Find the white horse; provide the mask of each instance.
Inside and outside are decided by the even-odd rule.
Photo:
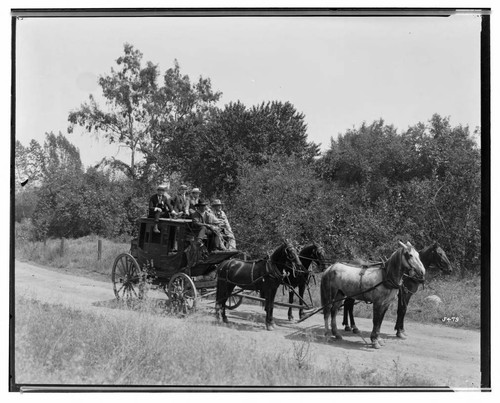
[[[416,279],[423,279],[425,275],[425,269],[420,259],[419,254],[409,242],[405,244],[400,241],[401,248],[395,251],[385,263],[374,267],[365,267],[338,262],[328,268],[323,275],[321,282],[321,296],[325,325],[325,336],[328,336],[328,315],[331,314],[331,332],[338,339],[342,339],[336,324],[336,316],[339,309],[346,297],[373,303],[373,328],[370,337],[374,348],[380,348],[380,328],[385,314],[391,302],[395,300],[405,275]]]

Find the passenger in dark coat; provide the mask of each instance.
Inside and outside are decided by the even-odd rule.
[[[189,216],[189,212],[190,198],[187,194],[188,187],[185,185],[181,185],[179,188],[177,193],[171,200],[173,211],[172,215],[177,218],[180,218]]]
[[[157,189],[157,194],[150,197],[149,203],[148,218],[155,218],[155,225],[153,231],[158,234],[160,231],[158,227],[159,219],[162,218],[166,218],[170,217],[170,213],[172,209],[168,194],[165,193],[166,187],[160,184]]]

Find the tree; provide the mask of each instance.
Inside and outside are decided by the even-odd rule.
[[[70,125],[68,129],[71,133],[76,125],[83,126],[88,132],[103,135],[109,142],[125,145],[131,152],[130,165],[111,159],[103,161],[121,169],[131,178],[137,178],[140,167],[142,177],[148,180],[176,171],[177,163],[166,156],[171,156],[170,149],[177,137],[183,135],[203,119],[210,106],[219,99],[220,93],[212,91],[210,80],[200,77],[197,83],[191,84],[189,77],[181,75],[178,61],[174,60],[174,67],[166,70],[163,86],[159,86],[157,81],[160,74],[158,66],[149,61],[142,67],[142,53],[129,44],[124,44],[124,55],[117,59],[118,70],[111,68],[111,74],[100,76],[99,83],[106,101],[106,108],[100,107],[91,94],[88,103],[82,104],[78,110],[71,111],[68,118]],[[139,165],[136,160],[138,156],[145,158]]]
[[[247,163],[241,168],[240,183],[229,211],[232,226],[243,250],[253,253],[257,256],[261,256],[274,248],[285,237],[295,240],[302,243],[323,239],[325,227],[321,224],[326,222],[331,211],[324,208],[327,202],[324,190],[320,180],[316,178],[312,167],[296,156],[282,156],[271,156],[267,162],[259,166],[255,166]]]
[[[21,190],[20,182],[28,178],[29,182],[27,184],[25,189],[33,188],[41,180],[43,173],[43,168],[45,164],[45,156],[42,148],[36,140],[32,139],[27,147],[24,147],[17,139],[15,145],[15,164],[16,186],[16,191]]]
[[[330,150],[317,163],[317,174],[329,182],[342,187],[353,204],[361,209],[357,214],[359,225],[354,225],[359,243],[383,251],[393,240],[382,234],[391,233],[414,239],[421,247],[437,239],[449,253],[457,267],[462,273],[478,271],[480,261],[480,231],[481,163],[479,147],[466,126],[451,127],[449,119],[434,114],[427,124],[419,123],[400,135],[392,126],[385,125],[382,120],[369,125],[364,124],[358,129],[350,130],[332,142]],[[371,246],[367,240],[371,238],[377,240]],[[383,233],[378,232],[376,228],[384,228]]]
[[[111,69],[111,74],[100,76],[99,83],[106,101],[106,108],[100,107],[92,95],[89,95],[89,102],[81,105],[79,109],[70,112],[68,119],[70,123],[68,130],[71,133],[76,125],[82,126],[90,133],[101,134],[111,143],[123,144],[132,152],[129,166],[123,166],[125,172],[132,178],[136,178],[136,154],[149,132],[154,121],[150,114],[150,105],[156,93],[157,88],[156,81],[158,74],[158,67],[149,61],[145,67],[141,67],[142,53],[126,42],[124,46],[124,55],[116,59],[118,70]]]
[[[223,110],[212,110],[207,124],[198,126],[191,137],[185,139],[186,143],[177,145],[188,151],[183,155],[179,153],[179,158],[182,162],[180,166],[184,169],[186,179],[195,183],[202,187],[207,194],[230,195],[237,189],[240,168],[248,163],[254,166],[258,166],[268,162],[272,156],[294,156],[309,164],[319,152],[319,148],[316,144],[307,141],[306,125],[304,121],[304,115],[297,112],[293,105],[287,102],[269,102],[248,108],[240,102],[227,104]],[[195,142],[190,144],[194,136]]]

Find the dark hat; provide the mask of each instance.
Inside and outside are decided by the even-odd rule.
[[[196,207],[200,206],[204,206],[208,205],[208,202],[204,200],[200,199],[199,200],[195,205]]]
[[[220,199],[214,199],[211,204],[212,206],[216,206],[223,205],[223,204]]]

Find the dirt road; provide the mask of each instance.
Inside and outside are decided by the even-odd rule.
[[[437,385],[459,388],[478,388],[480,384],[480,335],[479,331],[452,328],[444,325],[428,325],[412,322],[406,324],[408,339],[404,340],[397,339],[393,330],[394,324],[390,319],[383,322],[381,333],[386,342],[385,346],[378,350],[372,349],[363,339],[368,343],[372,325],[370,319],[357,318],[356,322],[361,331],[361,335],[344,332],[344,340],[338,341],[324,336],[323,320],[322,315],[318,314],[299,324],[286,321],[287,314],[285,309],[275,308],[275,316],[278,327],[273,333],[264,330],[263,320],[264,316],[260,306],[242,304],[237,310],[229,311],[228,317],[231,322],[223,331],[238,332],[238,338],[248,338],[249,342],[261,344],[265,348],[270,348],[277,343],[297,343],[297,341],[310,340],[315,353],[314,366],[330,366],[333,360],[345,360],[347,356],[353,366],[365,369],[386,369],[392,372],[397,364],[413,374],[419,374],[434,380]],[[15,272],[15,284],[16,294],[34,297],[42,301],[61,304],[84,310],[109,310],[121,315],[134,315],[134,312],[113,309],[114,299],[111,282],[104,282],[54,271],[24,262],[16,261]],[[212,308],[209,304],[201,302],[201,309],[207,311],[202,320],[213,321]],[[179,320],[174,318],[162,318],[161,320]],[[337,324],[341,323],[340,315]]]

